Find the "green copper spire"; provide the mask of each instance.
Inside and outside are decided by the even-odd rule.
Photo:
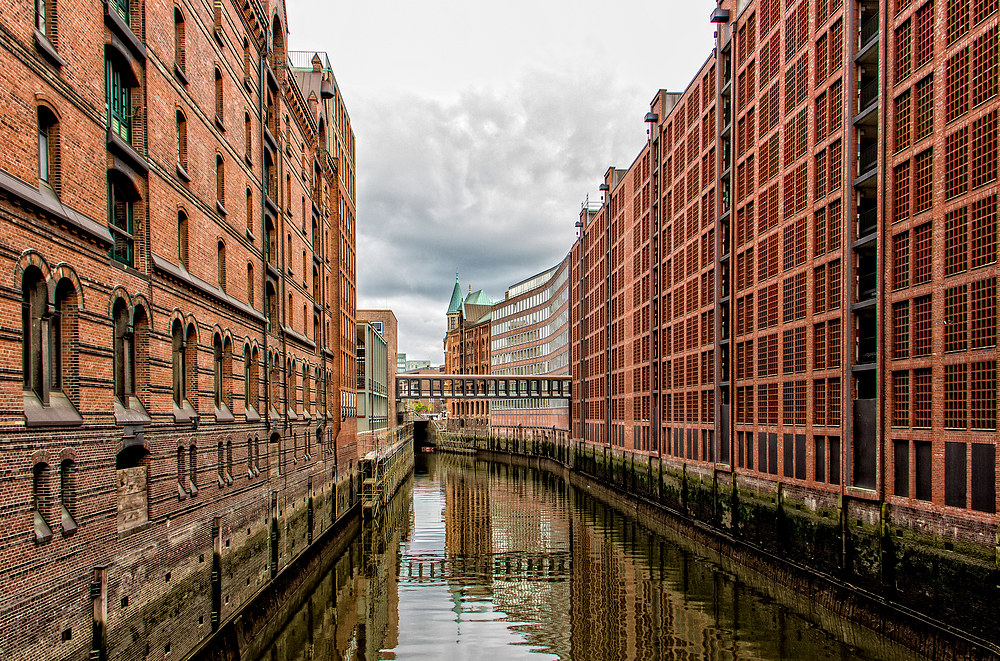
[[[461,290],[458,280],[459,272],[456,272],[456,279],[447,314],[455,314],[459,312],[463,301]]]

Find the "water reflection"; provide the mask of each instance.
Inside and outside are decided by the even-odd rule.
[[[451,455],[418,456],[415,476],[392,502],[376,526],[368,526],[339,559],[261,658],[276,661],[304,659],[755,659],[908,659],[917,657],[875,635],[817,611],[807,600],[767,586],[756,587],[754,576],[737,576],[700,556],[689,544],[678,544],[649,532],[633,519],[545,472]]]

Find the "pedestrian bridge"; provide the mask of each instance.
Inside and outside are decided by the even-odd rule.
[[[505,375],[471,375],[444,374],[411,376],[401,375],[396,376],[396,399],[431,399],[435,398],[458,399],[569,399],[571,395],[570,376],[520,377]]]

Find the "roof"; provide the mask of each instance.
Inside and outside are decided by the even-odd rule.
[[[457,274],[456,276],[456,280],[449,305],[447,314],[453,314],[458,313],[463,302],[462,299],[461,288],[459,284]]]

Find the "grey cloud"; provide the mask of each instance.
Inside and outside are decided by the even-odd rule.
[[[360,307],[389,305],[400,321],[400,348],[414,357],[440,362],[445,312],[457,269],[464,289],[480,289],[498,299],[509,285],[556,264],[571,248],[581,203],[588,192],[595,193],[606,167],[628,165],[644,141],[643,110],[647,91],[616,84],[609,74],[597,79],[575,72],[535,72],[526,73],[517,84],[503,89],[468,89],[451,102],[409,94],[386,96],[354,104],[353,121],[359,134],[358,279]]]

